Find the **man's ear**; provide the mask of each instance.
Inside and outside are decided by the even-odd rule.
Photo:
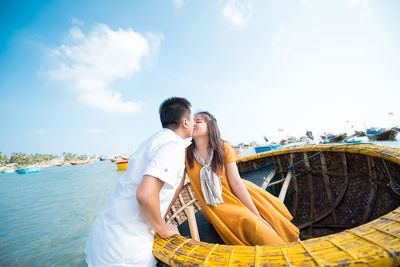
[[[182,123],[181,124],[183,128],[187,128],[188,126],[188,122],[187,118],[183,117],[182,119]]]

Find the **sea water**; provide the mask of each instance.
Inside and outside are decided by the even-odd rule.
[[[39,173],[25,174],[0,174],[0,180],[1,184],[0,189],[0,266],[85,266],[84,248],[90,228],[96,216],[107,200],[116,182],[123,172],[117,171],[115,163],[108,162],[95,162],[85,165],[42,168]]]
[[[39,173],[26,174],[22,175],[16,174],[0,174],[0,266],[85,266],[85,258],[84,249],[89,231],[95,218],[109,197],[119,177],[123,175],[122,171],[117,171],[116,165],[108,160],[84,165],[42,168]],[[400,140],[373,142],[376,144],[400,148]],[[242,152],[247,155],[253,153],[251,148]]]

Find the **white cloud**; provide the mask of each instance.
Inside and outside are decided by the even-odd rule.
[[[31,135],[43,135],[47,134],[47,131],[41,129],[37,129],[37,130],[32,131],[27,134]]]
[[[283,35],[285,31],[285,25],[283,25],[279,27],[278,31],[274,34],[273,39],[273,44],[277,45],[278,44],[281,42]]]
[[[88,133],[95,134],[103,134],[108,132],[108,130],[96,128],[90,128],[86,129]]]
[[[290,49],[288,48],[286,48],[283,53],[283,54],[285,57],[289,55],[290,53]]]
[[[360,5],[364,0],[347,0],[349,6],[354,6],[352,7]]]
[[[150,66],[156,62],[161,44],[164,40],[164,35],[162,34],[147,33],[146,36],[147,41],[148,39],[149,44],[149,48],[151,52],[151,53],[147,59],[146,61]]]
[[[69,21],[72,23],[72,24],[82,26],[84,25],[84,23],[78,19],[74,17]]]
[[[299,2],[301,7],[305,7],[310,4],[311,0],[300,0],[300,2]]]
[[[50,77],[68,82],[78,93],[78,100],[83,103],[91,107],[108,112],[119,113],[133,113],[137,112],[141,109],[142,103],[140,102],[124,101],[120,93],[111,89],[110,86],[115,80],[129,78],[136,72],[140,72],[143,58],[150,55],[150,49],[157,49],[163,39],[162,35],[152,34],[148,34],[148,39],[131,29],[119,29],[114,31],[104,24],[98,24],[91,33],[85,34],[77,27],[73,27],[69,32],[69,40],[52,51],[56,59],[57,68],[50,71]]]
[[[231,22],[237,27],[242,27],[247,26],[248,22],[250,19],[252,15],[252,3],[250,2],[240,3],[240,0],[228,0],[223,7],[222,12],[224,17],[230,21]]]
[[[180,7],[183,5],[184,0],[173,0],[175,6]]]
[[[368,16],[370,12],[369,8],[369,4],[368,0],[347,0],[348,7],[349,6],[355,8],[359,8],[360,10],[359,15],[363,18],[369,17]]]

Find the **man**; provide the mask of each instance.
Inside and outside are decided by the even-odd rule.
[[[127,172],[119,180],[110,198],[96,219],[89,235],[85,251],[87,256],[86,261],[89,266],[156,266],[156,261],[152,253],[154,229],[163,239],[180,233],[176,226],[168,225],[164,222],[163,218],[172,199],[182,185],[184,170],[185,144],[184,139],[192,137],[194,121],[190,102],[183,98],[173,97],[164,101],[159,108],[160,118],[163,129],[142,143],[129,161]]]

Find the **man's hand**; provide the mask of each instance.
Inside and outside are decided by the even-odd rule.
[[[159,229],[155,229],[158,234],[159,234],[161,238],[167,238],[176,235],[180,235],[178,228],[174,225],[163,224],[163,226]]]

